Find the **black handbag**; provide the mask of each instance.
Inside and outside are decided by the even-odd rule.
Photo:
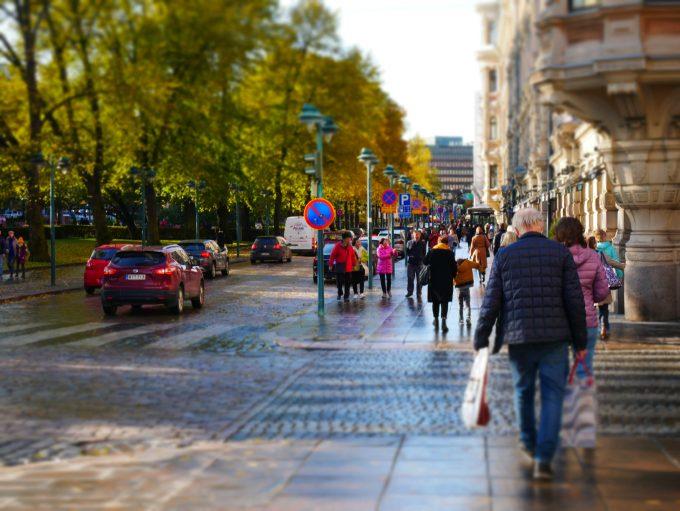
[[[418,282],[421,286],[425,286],[429,283],[430,279],[430,266],[426,265],[423,265],[418,271]]]

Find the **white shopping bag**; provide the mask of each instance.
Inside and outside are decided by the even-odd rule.
[[[486,426],[490,420],[490,413],[487,402],[488,364],[489,352],[489,348],[482,348],[476,354],[464,396],[461,411],[463,422],[467,428],[471,429]]]
[[[591,372],[586,363],[584,358],[578,357],[575,361],[571,371],[565,391],[563,406],[561,438],[562,447],[587,448],[594,448],[596,444],[597,424],[597,403],[595,382]],[[587,377],[582,379],[574,376],[579,363],[583,364],[586,371]]]

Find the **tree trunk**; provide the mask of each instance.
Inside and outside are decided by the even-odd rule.
[[[141,233],[140,228],[135,224],[134,212],[129,209],[123,198],[122,193],[115,191],[110,194],[111,201],[114,205],[118,218],[122,218],[123,222],[128,229],[131,239],[141,239]]]
[[[157,196],[152,182],[147,182],[145,189],[146,193],[147,235],[147,243],[150,245],[159,245],[161,242],[160,237],[158,217],[158,205]]]
[[[39,169],[28,162],[24,168],[24,173],[27,180],[27,215],[26,219],[29,225],[29,247],[31,254],[31,259],[37,261],[50,261],[50,256],[47,245],[47,239],[45,233],[43,216],[42,215],[42,203],[40,196],[38,184],[39,176]]]
[[[228,242],[228,234],[229,210],[226,202],[220,201],[217,206],[217,210],[218,228],[224,233],[225,237],[225,242]]]
[[[194,238],[196,233],[195,232],[195,215],[196,213],[195,204],[193,200],[189,198],[185,198],[183,201],[183,205],[182,209],[183,215],[183,222],[185,234],[186,238]]]
[[[100,245],[112,242],[112,237],[108,225],[104,205],[104,201],[101,190],[100,182],[93,177],[87,180],[87,187],[93,214],[93,220],[95,229],[97,244]]]

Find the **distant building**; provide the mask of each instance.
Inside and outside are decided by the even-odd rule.
[[[458,193],[467,194],[471,192],[473,183],[473,145],[463,143],[462,137],[455,137],[437,136],[428,147],[431,153],[431,166],[441,185],[441,196],[446,199],[453,199]]]

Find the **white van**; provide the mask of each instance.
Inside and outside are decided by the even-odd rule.
[[[312,229],[306,222],[303,216],[287,217],[285,224],[284,237],[290,245],[293,252],[312,254],[314,253],[314,243],[316,236],[316,230]]]

